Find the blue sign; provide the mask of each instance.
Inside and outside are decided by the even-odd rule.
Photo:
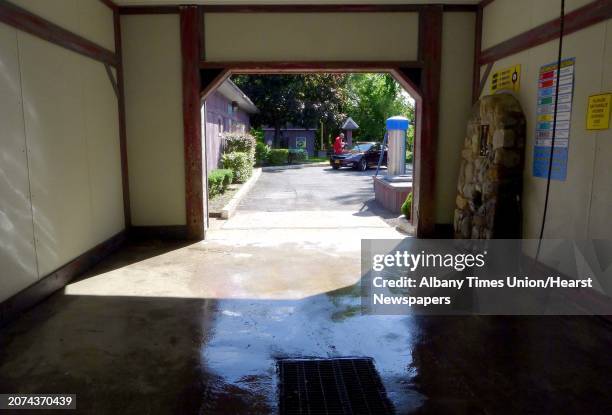
[[[548,178],[549,166],[551,166],[550,177],[554,180],[565,181],[567,176],[567,171],[570,125],[572,104],[575,58],[561,60],[561,68],[559,72],[559,80],[557,80],[557,63],[541,66],[538,81],[538,93],[535,142],[534,147],[533,172],[534,177]],[[555,94],[559,84],[559,95],[557,100]],[[553,146],[553,127],[554,129],[554,149]],[[557,112],[555,118],[555,103]]]
[[[536,146],[534,149],[533,176],[538,177],[547,178],[550,164],[551,146]],[[551,179],[562,181],[566,180],[567,174],[568,148],[561,148],[555,147],[553,154],[553,158],[551,175]]]

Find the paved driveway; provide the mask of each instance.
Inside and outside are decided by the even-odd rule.
[[[347,169],[335,170],[328,166],[266,169],[252,189],[240,204],[235,215],[218,229],[209,232],[209,241],[229,240],[273,243],[285,241],[300,244],[309,243],[318,244],[323,243],[329,253],[335,249],[349,250],[357,256],[360,250],[360,240],[367,238],[395,238],[403,236],[385,221],[397,216],[383,209],[375,202],[372,181],[373,169],[362,172]]]
[[[242,211],[266,211],[270,212],[291,211],[318,211],[327,210],[356,212],[364,209],[374,197],[372,182],[372,176],[376,170],[368,170],[364,172],[343,169],[335,170],[328,166],[323,167],[308,167],[292,169],[278,169],[264,171],[254,188],[242,202],[238,209]]]

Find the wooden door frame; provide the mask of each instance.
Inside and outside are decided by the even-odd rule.
[[[421,5],[413,10],[419,13],[418,59],[414,61],[301,61],[265,62],[213,62],[206,60],[204,30],[204,12],[218,12],[255,13],[264,11],[295,12],[296,10],[270,6],[245,9],[241,8],[212,8],[204,6],[181,6],[179,10],[181,17],[181,40],[183,55],[183,107],[185,130],[186,204],[188,236],[192,239],[204,239],[205,212],[204,187],[207,177],[202,155],[204,146],[202,141],[200,107],[203,100],[233,74],[255,74],[346,72],[388,72],[415,98],[416,120],[414,166],[414,185],[413,220],[417,236],[422,238],[435,237],[435,191],[439,106],[441,50],[442,38],[442,18],[445,8],[441,5]],[[376,12],[390,9],[371,7],[360,11]],[[305,11],[327,11],[318,7],[305,9]],[[343,12],[347,10],[335,7],[328,11]],[[405,8],[397,8],[397,12],[406,12]]]
[[[249,62],[213,63],[200,61],[202,83],[200,89],[200,99],[203,101],[211,94],[226,80],[233,75],[240,74],[297,74],[320,73],[389,73],[415,100],[415,166],[414,170],[415,200],[419,200],[427,206],[433,206],[434,200],[427,200],[434,197],[433,186],[427,185],[428,192],[418,192],[423,188],[421,183],[434,183],[435,177],[435,163],[425,161],[425,166],[430,165],[427,169],[420,168],[423,158],[422,150],[431,151],[436,147],[428,143],[432,138],[432,134],[424,134],[423,124],[425,115],[429,113],[438,106],[425,106],[421,86],[424,79],[424,66],[419,62],[368,63],[360,62],[261,62],[253,63]],[[431,230],[424,228],[427,223],[433,224],[433,209],[425,211],[414,203],[414,223],[419,237],[433,237],[433,225]]]

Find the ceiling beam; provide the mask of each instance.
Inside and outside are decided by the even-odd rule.
[[[558,38],[560,34],[560,17],[534,28],[514,37],[482,51],[479,57],[479,64],[484,65],[531,48]],[[608,19],[612,18],[612,0],[596,0],[565,15],[564,28],[564,35],[567,35]]]
[[[7,1],[0,1],[0,22],[4,23],[45,40],[80,54],[115,67],[118,65],[119,58],[115,53],[53,23]]]
[[[419,68],[423,66],[423,62],[413,61],[324,61],[305,61],[275,62],[234,61],[226,62],[214,62],[200,61],[200,69],[228,69],[235,73],[247,74],[250,73],[266,73],[270,74],[277,73],[286,73],[290,72],[295,73],[332,72],[387,72],[399,67],[410,68]]]

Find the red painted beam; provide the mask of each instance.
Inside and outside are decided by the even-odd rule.
[[[429,5],[420,13],[419,26],[419,57],[424,63],[421,85],[422,95],[422,102],[417,112],[417,133],[415,137],[415,157],[414,180],[416,184],[414,188],[414,204],[413,213],[416,218],[417,236],[421,238],[435,237],[435,211],[436,207],[435,198],[436,171],[440,89],[443,9],[441,5]]]
[[[480,55],[478,64],[482,65],[493,62],[558,38],[560,30],[560,19],[557,18],[485,50]],[[564,32],[564,36],[608,19],[612,18],[612,0],[596,0],[565,15]]]
[[[474,4],[443,4],[443,11],[446,12],[477,12],[478,8],[478,5]]]
[[[204,12],[209,13],[364,13],[387,12],[419,12],[424,6],[419,4],[387,5],[383,4],[377,5],[335,4],[277,4],[271,5],[261,4],[259,5],[206,5],[202,6]]]
[[[7,1],[0,1],[0,22],[7,24],[25,32],[29,33],[42,39],[96,60],[116,67],[118,63],[118,58],[115,53],[65,29]]]
[[[205,74],[201,77],[202,79],[200,89],[200,99],[203,101],[221,85],[227,79],[231,76],[232,72],[227,69],[204,69],[201,71]]]
[[[210,62],[202,61],[199,68],[206,69],[230,69],[235,73],[286,73],[290,72],[299,73],[324,72],[384,72],[392,70],[399,67],[414,68],[418,68],[423,66],[422,62],[414,61],[363,61],[359,62],[351,61],[313,61],[271,62],[240,61],[224,62]]]
[[[204,176],[203,165],[200,108],[201,103],[200,96],[200,76],[199,72],[200,46],[200,32],[201,14],[197,6],[185,6],[180,8],[180,28],[182,63],[183,115],[184,133],[185,181],[187,230],[188,239],[199,240],[204,239]]]
[[[121,247],[124,243],[126,239],[126,232],[122,231],[92,248],[53,272],[39,279],[33,284],[6,300],[0,303],[0,327],[13,320],[30,308],[65,286],[75,278],[91,268],[103,259]]]
[[[115,48],[119,61],[116,68],[117,78],[118,100],[120,148],[122,182],[125,226],[129,229],[131,226],[131,209],[129,185],[129,177],[127,147],[127,140],[125,106],[125,93],[124,76],[122,56],[122,41],[120,20],[120,16],[118,10],[114,10],[113,21],[114,19]]]
[[[165,6],[123,6],[119,7],[119,13],[123,15],[129,15],[152,14],[176,14],[180,13],[180,6],[167,5]]]

